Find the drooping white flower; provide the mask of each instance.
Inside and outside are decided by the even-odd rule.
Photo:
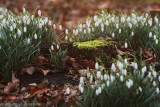
[[[95,69],[98,69],[99,67],[99,65],[97,61],[95,64]]]
[[[68,40],[68,36],[65,36],[65,40]]]
[[[10,31],[13,31],[13,26],[10,26]]]
[[[65,32],[66,36],[68,33],[68,29],[66,29]]]
[[[100,78],[101,76],[101,72],[99,70],[97,73],[97,78]]]
[[[52,24],[51,20],[50,19],[48,25],[51,26]]]
[[[123,83],[123,81],[124,79],[122,75],[121,74],[120,79]]]
[[[125,57],[124,62],[127,66],[128,63],[126,58]]]
[[[114,63],[112,63],[111,68],[111,69],[114,73],[116,71],[116,67]]]
[[[27,41],[28,45],[30,43],[30,39],[28,37]]]
[[[152,37],[152,32],[149,32],[149,37]]]
[[[123,63],[122,63],[118,61],[117,64],[117,65],[121,71],[123,68]]]
[[[34,15],[31,16],[32,22],[34,19]]]
[[[93,76],[91,74],[90,78],[90,82],[91,84],[93,80]]]
[[[102,74],[101,76],[101,80],[103,80],[104,79]]]
[[[37,34],[34,34],[34,39],[37,39]]]
[[[148,20],[148,24],[151,26],[152,26],[152,18]]]
[[[115,37],[115,33],[112,33],[112,37],[114,38]]]
[[[80,77],[80,84],[83,83],[84,83],[83,78],[84,77]]]
[[[154,18],[154,19],[156,23],[157,24],[158,24],[158,20],[159,21],[156,15]]]
[[[154,77],[157,77],[157,72],[153,70],[152,73]]]
[[[132,29],[132,24],[130,22],[129,25],[130,29]]]
[[[140,92],[142,92],[142,88],[140,87],[138,88]]]
[[[156,86],[156,82],[154,80],[153,82],[153,86],[155,87]]]
[[[67,88],[66,90],[66,94],[70,94],[70,88]]]
[[[124,23],[125,21],[125,19],[122,15],[121,20],[121,22]]]
[[[106,83],[109,88],[110,82],[108,79]]]
[[[107,19],[105,23],[108,27],[109,23],[108,20]]]
[[[41,16],[41,10],[38,10],[38,15]]]
[[[156,93],[159,94],[159,88],[157,86],[156,91]]]
[[[128,46],[127,42],[125,42],[125,48],[129,47]]]
[[[62,25],[59,25],[59,30],[62,30]]]
[[[104,27],[101,27],[101,32],[104,32]]]
[[[158,79],[160,83],[160,75],[158,78]]]
[[[26,10],[24,9],[26,8],[23,8],[23,12],[24,14]]]
[[[59,49],[59,45],[57,43],[57,49]]]
[[[24,32],[26,32],[26,27],[24,27]]]
[[[13,26],[15,30],[16,27],[16,24],[14,22]]]
[[[132,30],[131,35],[132,36],[134,36],[134,32]]]
[[[82,86],[80,89],[81,94],[82,93],[84,92],[84,88]]]
[[[130,21],[130,17],[128,17],[127,20],[128,23]]]
[[[94,21],[97,21],[97,16],[94,16]]]
[[[21,35],[21,30],[18,29],[18,35]]]
[[[54,50],[54,46],[52,44],[51,49],[52,50]]]
[[[118,22],[116,25],[117,30],[119,27]]]
[[[119,29],[119,35],[121,33],[121,29]]]
[[[154,35],[154,40],[156,40],[156,35]]]

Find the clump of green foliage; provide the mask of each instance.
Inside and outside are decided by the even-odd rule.
[[[107,47],[113,46],[113,43],[108,41],[102,40],[93,40],[93,41],[79,42],[74,42],[73,45],[75,48],[76,46],[80,49],[93,50],[97,50],[99,48],[109,46]]]

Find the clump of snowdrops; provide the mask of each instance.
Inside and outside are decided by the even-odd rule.
[[[141,62],[141,69],[138,65],[136,61],[134,62],[129,62],[127,58],[124,59],[120,57],[119,58],[116,62],[112,64],[110,72],[105,70],[104,71],[100,71],[98,63],[95,64],[95,68],[99,71],[96,74],[88,71],[87,77],[82,77],[80,78],[79,89],[82,94],[82,100],[78,100],[78,106],[83,107],[118,107],[136,107],[134,106],[141,107],[156,107],[160,106],[160,101],[159,103],[160,95],[160,88],[159,90],[160,84],[160,76],[158,72],[156,72],[154,66],[150,65],[151,66],[146,66],[145,62]]]
[[[39,9],[38,12],[38,16],[36,17],[34,13],[31,16],[23,7],[23,13],[19,16],[16,15],[9,11],[5,8],[0,8],[0,56],[0,75],[6,83],[11,80],[11,76],[13,72],[19,73],[22,68],[27,63],[36,56],[39,50],[39,46],[44,44],[55,40],[57,35],[54,33],[52,33],[52,28],[55,28],[56,26],[49,18],[41,15],[41,11]]]
[[[159,38],[160,32],[159,28],[160,26],[159,16],[155,16],[154,18],[151,17],[149,13],[142,14],[138,15],[134,12],[133,12],[128,15],[119,13],[111,12],[106,12],[102,11],[102,13],[100,13],[96,14],[93,18],[88,18],[84,24],[79,24],[76,29],[73,29],[73,34],[74,36],[72,38],[73,41],[85,41],[90,40],[101,37],[105,39],[105,37],[109,37],[115,40],[118,40],[118,43],[122,45],[125,45],[125,48],[129,48],[132,50],[136,50],[140,48],[144,49],[151,48],[155,55],[159,54],[160,52],[160,47],[159,42],[160,36]]]

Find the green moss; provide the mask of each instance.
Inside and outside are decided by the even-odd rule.
[[[113,42],[109,42],[104,40],[92,40],[94,41],[81,42],[77,42],[73,43],[73,46],[76,47],[76,46],[80,49],[94,50],[96,50],[101,47],[112,46],[113,46]]]

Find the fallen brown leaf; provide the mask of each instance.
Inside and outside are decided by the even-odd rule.
[[[41,68],[36,68],[38,67],[34,68],[37,69],[35,70],[40,72],[45,76],[51,71],[49,70],[45,70]]]
[[[22,70],[22,76],[24,72],[25,72],[30,75],[32,75],[35,70],[35,67],[31,66],[32,67],[24,68]]]
[[[16,84],[12,83],[13,82],[9,82],[7,86],[5,86],[4,91],[5,94],[9,94],[16,91],[17,87]]]

